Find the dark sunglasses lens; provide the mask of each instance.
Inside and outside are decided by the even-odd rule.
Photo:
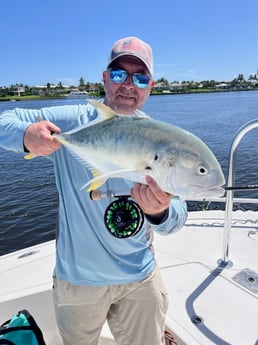
[[[148,86],[150,79],[150,77],[148,75],[140,74],[137,73],[133,75],[133,82],[136,87],[141,88],[146,88]]]
[[[123,83],[126,79],[128,75],[126,71],[122,70],[110,70],[110,80],[115,83]]]

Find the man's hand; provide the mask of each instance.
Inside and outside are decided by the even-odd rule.
[[[40,122],[32,124],[26,129],[24,136],[24,145],[27,150],[32,153],[36,156],[46,156],[50,154],[56,150],[60,148],[61,144],[52,136],[52,133],[58,133],[56,134],[62,133],[60,129],[52,123],[47,121],[40,121]]]
[[[162,217],[169,206],[172,196],[161,189],[154,179],[149,176],[146,176],[146,185],[138,183],[132,188],[131,193],[132,197],[136,200],[139,206],[145,214],[154,217]]]

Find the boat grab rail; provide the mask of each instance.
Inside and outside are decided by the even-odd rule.
[[[220,268],[230,267],[234,264],[229,260],[229,251],[231,236],[232,213],[233,209],[234,194],[234,190],[228,189],[226,193],[226,202],[224,224],[223,246],[222,253],[222,259],[217,260]],[[231,145],[230,152],[229,160],[228,177],[228,181],[227,186],[234,186],[235,176],[235,167],[236,153],[239,145],[244,136],[253,129],[258,128],[258,119],[255,119],[242,126],[236,134]]]

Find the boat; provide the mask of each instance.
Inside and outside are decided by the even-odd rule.
[[[234,186],[236,153],[240,142],[247,133],[258,127],[258,119],[245,125],[239,130],[234,139],[230,150],[228,178],[225,197],[208,201],[225,203],[225,210],[213,210],[204,208],[200,211],[190,211],[187,222],[180,231],[170,236],[154,235],[154,244],[157,262],[169,293],[169,309],[167,314],[165,335],[166,345],[207,345],[211,344],[226,345],[258,345],[258,209],[250,210],[236,209],[236,205],[244,204],[249,205],[258,203],[258,198],[236,198],[234,192],[239,189],[253,190],[258,186]],[[52,301],[52,273],[55,262],[55,241],[50,241],[1,256],[0,261],[1,292],[0,297],[0,324],[7,320],[20,310],[25,309],[29,310],[42,330],[47,345],[58,345],[62,344],[56,325]],[[105,322],[98,345],[116,345],[108,326]]]
[[[69,94],[65,95],[66,98],[71,99],[79,99],[83,98],[84,99],[89,98],[89,95],[87,91],[81,91],[77,89],[72,90]]]

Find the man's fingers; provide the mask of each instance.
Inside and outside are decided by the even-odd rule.
[[[168,204],[166,203],[170,202],[172,196],[169,194],[163,191],[157,183],[151,176],[147,175],[146,178],[146,182],[153,194],[158,201],[163,204],[163,203]]]

